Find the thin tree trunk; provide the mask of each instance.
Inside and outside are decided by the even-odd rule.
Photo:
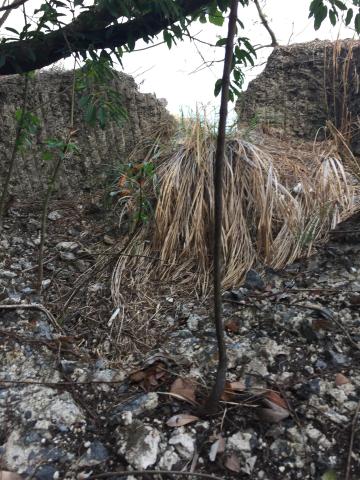
[[[213,252],[214,284],[214,321],[215,323],[219,357],[215,383],[205,405],[204,410],[207,415],[216,412],[221,395],[224,390],[227,367],[226,347],[224,337],[224,330],[222,318],[222,299],[221,292],[222,270],[222,210],[223,180],[223,169],[225,148],[226,130],[231,68],[232,64],[234,41],[236,30],[238,0],[232,0],[229,21],[223,73],[220,112],[215,160],[214,182],[215,200],[214,223],[214,248]]]
[[[6,176],[0,201],[0,229],[1,229],[5,212],[5,208],[8,195],[9,186],[13,173],[16,162],[16,158],[19,146],[19,142],[22,131],[24,126],[24,122],[28,99],[28,87],[29,81],[28,74],[25,75],[23,94],[23,101],[21,109],[21,116],[16,129],[16,135],[10,159],[8,171]]]

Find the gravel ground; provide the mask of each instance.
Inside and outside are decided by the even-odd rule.
[[[0,470],[16,472],[25,478],[44,480],[65,478],[84,479],[108,472],[127,471],[112,478],[133,480],[132,470],[166,470],[205,473],[221,479],[233,478],[279,480],[307,479],[338,480],[360,479],[360,315],[360,263],[359,220],[355,218],[343,225],[332,235],[329,243],[308,259],[301,260],[282,271],[249,272],[245,284],[224,294],[224,312],[229,364],[228,381],[218,413],[210,417],[199,413],[214,376],[217,359],[216,342],[208,303],[177,297],[163,297],[167,317],[161,322],[169,327],[159,333],[159,342],[145,354],[134,354],[122,363],[114,360],[115,341],[108,326],[112,311],[108,284],[111,271],[111,258],[101,277],[86,274],[96,262],[98,252],[110,246],[121,233],[97,205],[79,202],[75,205],[63,202],[51,205],[42,296],[36,294],[36,267],[39,238],[39,212],[28,205],[13,205],[0,236]],[[167,473],[155,475],[144,474],[135,478],[175,478]]]

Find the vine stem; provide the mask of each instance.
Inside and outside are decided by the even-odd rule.
[[[44,250],[46,238],[47,222],[48,209],[50,200],[64,159],[66,157],[72,137],[76,132],[74,129],[74,115],[75,93],[75,81],[76,79],[75,74],[76,60],[74,63],[71,99],[70,122],[66,139],[63,149],[60,153],[56,161],[54,169],[49,181],[42,208],[41,223],[40,241],[38,257],[38,264],[37,287],[38,294],[40,295],[42,290],[44,257]]]
[[[221,235],[222,231],[223,189],[223,169],[225,148],[226,132],[226,128],[230,83],[230,77],[232,65],[234,41],[236,32],[236,28],[238,5],[238,0],[232,0],[229,20],[222,81],[221,100],[216,151],[215,158],[214,183],[214,195],[215,199],[214,214],[214,237],[213,258],[214,318],[219,356],[215,382],[208,398],[205,403],[204,410],[204,414],[212,414],[216,412],[220,398],[224,390],[227,367],[227,359],[222,316],[222,298],[221,293],[222,271],[222,240]]]

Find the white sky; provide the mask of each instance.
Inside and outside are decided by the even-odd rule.
[[[214,106],[218,103],[213,97],[214,82],[221,77],[222,66],[220,62],[194,73],[203,63],[202,57],[208,61],[221,59],[223,49],[215,49],[198,42],[194,43],[187,40],[169,50],[165,45],[125,55],[123,62],[125,72],[133,75],[140,86],[140,91],[154,93],[159,97],[167,99],[169,111],[176,114],[182,111],[195,110],[197,104]],[[308,12],[310,0],[262,0],[264,10],[280,44],[297,43],[317,39],[353,38],[354,32],[340,24],[333,28],[327,19],[319,31],[314,32],[313,19],[308,19]],[[248,7],[240,8],[239,17],[246,26],[241,35],[248,36],[254,44],[269,44],[269,36],[259,20],[255,6],[251,1]],[[199,24],[192,26],[192,35],[206,42],[215,43],[218,35],[226,35],[226,27],[221,29],[212,25]],[[259,52],[258,61],[259,67],[246,72],[246,83],[255,77],[262,69],[271,49],[263,49]],[[11,14],[5,26],[21,28],[22,16],[20,10]],[[27,2],[28,14],[35,4],[40,4],[37,0]],[[136,45],[136,50],[147,46],[139,40]],[[70,68],[72,62],[65,61],[64,65]]]

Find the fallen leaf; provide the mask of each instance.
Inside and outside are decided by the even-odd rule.
[[[231,333],[239,333],[240,328],[239,323],[236,319],[230,319],[226,321],[224,325],[226,331],[230,332]]]
[[[279,423],[284,419],[288,418],[290,414],[287,403],[279,394],[271,390],[266,392],[265,396],[262,401],[269,408],[260,408],[258,411],[258,415],[261,420],[271,423]]]
[[[331,330],[333,325],[332,324],[328,319],[322,318],[312,319],[312,325],[313,329],[317,331],[320,330]]]
[[[335,382],[336,386],[340,386],[346,384],[351,383],[349,379],[344,375],[340,373],[337,373],[335,377]]]
[[[148,390],[152,387],[157,387],[159,384],[158,380],[162,378],[166,375],[165,364],[159,361],[143,369],[134,372],[129,375],[130,381],[134,383],[140,383],[142,387],[146,390]]]
[[[194,422],[200,419],[198,417],[188,414],[179,414],[172,417],[166,422],[169,427],[177,427],[186,425]]]
[[[214,462],[218,453],[223,453],[225,449],[225,442],[224,438],[220,435],[219,434],[219,438],[211,445],[209,454],[209,458],[211,462]]]
[[[240,471],[240,462],[238,456],[233,453],[226,458],[225,463],[225,467],[230,470],[234,472],[239,473]]]
[[[350,304],[353,305],[360,305],[360,295],[356,294],[352,295],[350,295],[349,300]]]
[[[236,381],[234,382],[229,382],[229,389],[233,391],[241,392],[245,391],[246,387],[244,383],[240,381]]]
[[[19,475],[13,472],[7,471],[0,471],[0,480],[22,480],[22,477]]]
[[[173,382],[170,389],[170,392],[176,395],[193,404],[196,404],[196,386],[195,382],[190,379],[184,379],[180,377]]]
[[[270,390],[266,392],[265,396],[265,400],[267,400],[273,404],[274,404],[284,409],[288,410],[288,405],[286,401],[277,393],[274,391]]]
[[[131,374],[130,375],[130,380],[134,383],[140,383],[146,376],[145,372],[142,370],[138,371],[137,371]]]
[[[276,404],[272,404],[271,408],[261,408],[257,410],[258,415],[260,419],[266,422],[273,423],[278,423],[285,419],[289,417],[290,413],[288,410],[278,406]],[[271,404],[271,402],[268,403]]]
[[[227,402],[235,401],[237,393],[245,391],[246,388],[244,383],[239,381],[234,382],[230,382],[226,381],[224,391],[221,396],[221,400]]]

